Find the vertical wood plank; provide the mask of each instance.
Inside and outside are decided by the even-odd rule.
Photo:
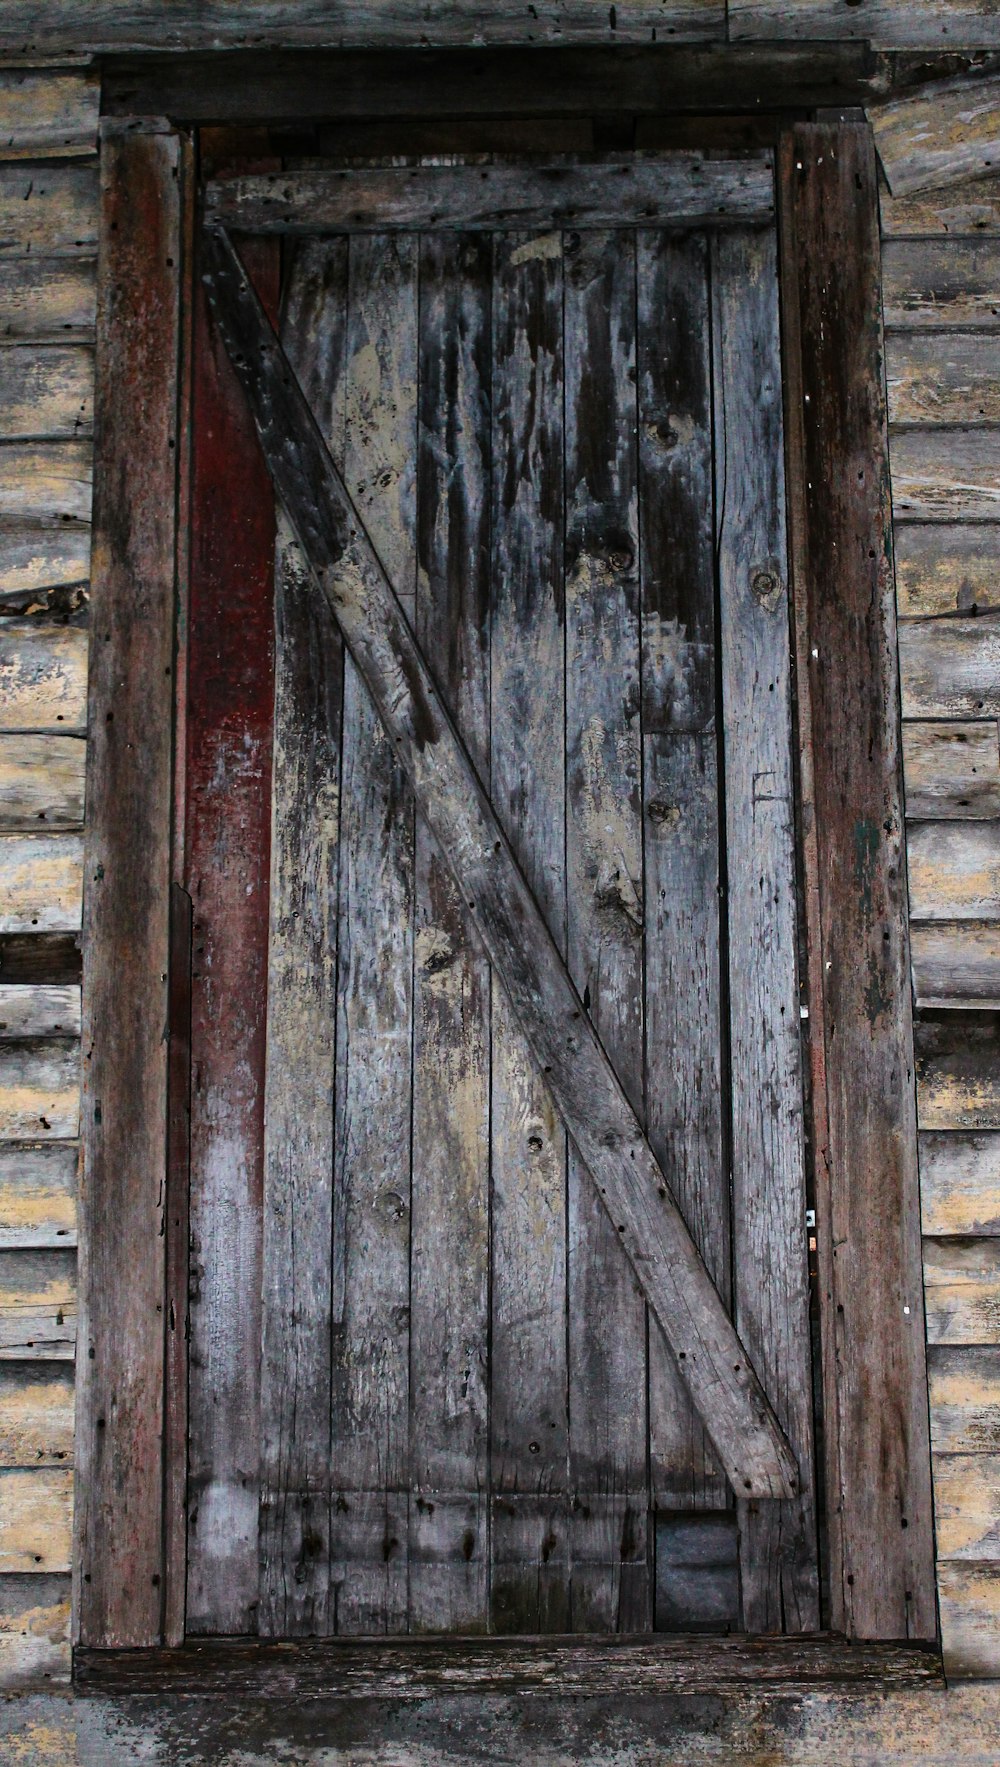
[[[257,1628],[260,1413],[261,1225],[273,683],[274,496],[246,402],[206,308],[201,281],[196,275],[192,405],[193,436],[186,760],[185,887],[194,907],[192,984],[191,1265],[188,1631],[252,1634]],[[253,242],[244,250],[244,261],[268,307],[277,300],[278,250],[272,242]]]
[[[730,1197],[722,1127],[722,1004],[719,947],[719,823],[716,712],[715,561],[708,247],[704,237],[640,232],[637,238],[638,377],[642,607],[642,699],[645,899],[646,1129],[719,1292],[728,1302],[730,1290]],[[731,1499],[726,1482],[660,1333],[652,1327],[649,1350],[649,1415],[652,1491],[658,1507],[723,1509]]]
[[[814,1061],[816,1194],[823,1332],[827,1495],[832,1519],[831,1624],[861,1638],[933,1637],[936,1625],[920,1252],[913,1058],[898,732],[899,709],[880,305],[877,171],[867,125],[799,125],[782,141],[782,221],[791,431],[791,490],[799,666],[811,718],[801,736],[812,774],[817,890],[808,899],[811,1035],[822,1045]]]
[[[485,1630],[488,1623],[488,1379],[490,967],[466,923],[461,897],[424,821],[416,827],[412,1256],[411,1260],[410,1528],[409,1533],[410,1627],[414,1630]],[[489,236],[434,233],[421,239],[419,372],[417,635],[481,779],[489,781],[490,424],[492,251]]]
[[[716,412],[716,479],[724,731],[732,1120],[733,1243],[736,1323],[799,1463],[801,1495],[789,1501],[740,1503],[741,1578],[745,1626],[752,1632],[814,1631],[819,1623],[816,1521],[813,1490],[812,1393],[794,850],[794,810],[791,741],[790,654],[776,243],[773,234],[734,231],[713,240],[713,345]]]
[[[170,892],[169,1035],[168,1098],[168,1154],[165,1201],[165,1374],[164,1463],[164,1641],[170,1645],[182,1642],[185,1628],[186,1586],[188,1366],[189,1316],[188,1292],[190,1172],[192,903],[185,890],[174,880]]]
[[[261,1404],[261,1632],[274,1636],[322,1635],[330,1630],[329,1494],[330,1486],[331,1275],[341,726],[344,649],[333,618],[283,520],[279,518],[275,584],[275,692],[264,1158]],[[344,358],[346,341],[347,247],[344,239],[303,242],[293,260],[283,305],[282,326],[287,352],[331,448],[343,459]]]
[[[632,234],[587,232],[564,237],[567,936],[569,970],[633,1107],[643,1112],[643,893],[640,725],[639,524],[636,446],[635,245]],[[640,1631],[651,1625],[652,1601],[646,1451],[646,1309],[612,1223],[576,1150],[570,1149],[568,1172],[568,1302],[571,1625],[576,1631]]]
[[[333,1239],[333,1364],[331,1572],[335,1630],[365,1633],[407,1629],[408,1458],[414,844],[414,812],[411,794],[359,674],[349,658],[345,665],[342,765],[337,1072]],[[414,618],[418,244],[413,235],[352,237],[349,254],[345,480],[405,610]]]
[[[178,371],[179,149],[173,134],[111,128],[103,139],[102,168],[88,804],[85,862],[81,1255],[83,1310],[78,1404],[76,1622],[80,1642],[96,1646],[156,1644],[162,1627],[164,1298],[163,1195],[167,1148],[166,980],[169,967],[172,685],[175,575],[175,449]]]
[[[555,940],[565,950],[565,871],[562,244],[559,234],[495,236],[493,305],[493,548],[491,781],[494,807]],[[494,979],[492,1015],[492,1261],[491,1350],[492,1623],[497,1632],[566,1631],[570,1623],[567,1525],[566,1134],[500,984]]]

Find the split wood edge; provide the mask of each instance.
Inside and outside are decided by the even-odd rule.
[[[789,1445],[680,1214],[672,1194],[584,1009],[468,756],[431,680],[425,660],[287,359],[225,231],[207,226],[203,240],[204,279],[215,320],[248,398],[269,470],[310,567],[328,601],[414,790],[415,799],[459,885],[487,954],[496,966],[561,1115],[603,1198],[639,1284],[673,1351],[676,1365],[736,1491],[754,1498],[790,1498],[798,1492],[798,1470]]]

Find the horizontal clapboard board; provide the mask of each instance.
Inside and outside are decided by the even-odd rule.
[[[206,215],[209,220],[245,232],[333,233],[411,231],[439,226],[488,231],[505,228],[703,225],[770,221],[775,213],[771,158],[710,160],[692,153],[593,164],[556,162],[541,165],[479,165],[360,168],[255,175],[208,184],[206,191]]]

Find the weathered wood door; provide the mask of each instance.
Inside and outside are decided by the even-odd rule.
[[[730,1489],[584,1162],[567,1132],[364,685],[290,527],[279,514],[275,552],[273,728],[265,636],[230,666],[244,671],[243,732],[198,710],[199,674],[220,666],[192,608],[193,833],[189,885],[195,908],[188,1629],[272,1634],[625,1631],[710,1625],[799,1632],[819,1625],[780,365],[775,236],[769,225],[675,226],[666,219],[453,226],[447,213],[409,229],[368,224],[287,243],[280,305],[283,344],[517,860],[758,1373],[799,1466],[799,1495],[764,1501]],[[195,381],[195,473],[212,474],[212,398],[242,426],[222,347],[203,315]],[[270,481],[250,456],[251,526],[270,523]],[[254,996],[251,952],[269,889],[269,924]],[[206,615],[220,647],[239,647],[239,633]],[[224,1087],[226,1016],[239,1020]],[[270,789],[270,864],[260,795]],[[263,586],[253,618],[272,618]]]

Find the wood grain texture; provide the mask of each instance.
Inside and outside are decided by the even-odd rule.
[[[76,1243],[76,1201],[78,1150],[74,1144],[34,1142],[24,1145],[0,1146],[0,1249],[16,1248],[73,1247]]]
[[[882,253],[884,321],[887,328],[908,331],[916,329],[994,331],[1000,326],[1000,253],[994,240],[925,238],[920,240],[886,239]]]
[[[986,49],[1000,46],[1000,25],[990,0],[919,0],[918,4],[901,3],[897,0],[862,0],[858,6],[845,7],[842,0],[726,0],[730,35],[733,41],[780,38],[792,32],[799,40],[863,38],[884,49]]]
[[[20,984],[0,984],[0,1041],[10,1041],[38,1037],[80,1035],[80,989],[72,986],[36,986]]]
[[[995,1058],[992,1052],[975,1049],[920,1056],[917,1065],[917,1089],[918,1119],[922,1130],[953,1130],[970,1131],[1000,1128],[1000,1084],[997,1080]]]
[[[910,819],[987,819],[1000,815],[1000,739],[997,722],[993,720],[976,722],[904,722],[902,733],[906,813]]]
[[[74,1393],[73,1371],[60,1364],[8,1362],[0,1365],[0,1467],[59,1467],[71,1464],[73,1451]]]
[[[929,1351],[928,1362],[932,1448],[953,1457],[995,1455],[1000,1449],[1000,1347],[958,1347],[936,1346]]]
[[[463,900],[424,823],[417,822],[414,952],[413,1195],[410,1292],[411,1320],[409,1610],[410,1630],[486,1631],[489,1623],[489,1380],[491,972],[466,918]],[[456,233],[425,236],[420,243],[419,384],[416,503],[417,549],[416,632],[434,664],[435,679],[482,779],[490,780],[490,599],[492,323],[492,241]]]
[[[80,733],[86,731],[88,642],[87,632],[79,628],[44,624],[23,620],[0,621],[0,731]]]
[[[93,449],[87,442],[63,441],[50,443],[12,442],[0,448],[0,516],[5,520],[50,524],[72,521],[89,524],[91,516]]]
[[[0,735],[0,827],[12,829],[36,828],[40,825],[56,828],[79,828],[83,821],[86,744],[80,736],[24,735]]]
[[[856,1636],[933,1636],[936,1628],[926,1382],[920,1312],[919,1201],[903,839],[885,402],[882,382],[877,177],[870,135],[864,125],[796,125],[781,149],[783,261],[794,277],[785,337],[789,379],[791,506],[799,673],[805,676],[809,726],[801,733],[815,818],[817,896],[810,900],[811,1037],[823,1039],[813,1059],[813,1083],[822,1093],[814,1167],[822,1312],[827,1503],[833,1515],[831,1585],[832,1622]],[[877,1190],[860,1177],[873,1169],[881,1174]]]
[[[83,869],[83,842],[76,834],[30,835],[0,835],[0,931],[11,933],[74,931],[81,926]]]
[[[596,228],[663,221],[675,226],[763,221],[773,215],[773,178],[769,162],[760,159],[724,160],[692,155],[664,156],[648,161],[640,159],[596,164],[437,166],[422,169],[419,179],[403,168],[315,171],[222,181],[206,187],[206,213],[212,223],[245,232],[341,232],[415,229],[441,223],[464,229]]]
[[[3,280],[0,286],[0,340],[18,344],[90,342],[93,338],[96,314],[96,265],[93,260],[47,259],[33,256],[5,263]]]
[[[591,1021],[640,1120],[644,1115],[642,748],[638,466],[636,443],[636,266],[632,240],[597,231],[563,239],[564,309],[567,953],[569,969]],[[647,1325],[645,1301],[579,1153],[570,1147],[567,1190],[568,1238],[569,1475],[576,1513],[570,1528],[573,1631],[643,1631],[652,1621],[652,1542],[647,1535],[649,1501],[646,1445]]]
[[[566,909],[563,306],[564,267],[560,235],[500,235],[494,243],[493,334],[491,685],[491,795],[501,824],[559,950],[565,951]],[[493,1197],[491,1327],[492,1622],[498,1632],[569,1630],[571,1576],[565,1520],[568,1449],[566,1135],[499,976],[493,976],[491,1178]]]
[[[996,1678],[1000,1672],[1000,1568],[994,1563],[972,1564],[942,1562],[939,1572],[939,1594],[944,1668],[949,1677]]]
[[[6,983],[28,985],[79,986],[82,970],[80,936],[78,932],[39,932],[7,933],[0,935],[0,973]]]
[[[920,1135],[920,1157],[922,1228],[924,1235],[975,1235],[1000,1233],[1000,1138],[990,1134],[970,1134],[925,1132]]]
[[[80,156],[96,152],[100,99],[100,79],[93,73],[53,69],[23,70],[8,67],[0,71],[0,155],[5,160],[26,158],[42,160],[66,156]]]
[[[719,948],[719,773],[716,730],[715,564],[708,247],[704,236],[681,239],[641,231],[636,238],[643,756],[646,1094],[647,1132],[720,1294],[730,1304],[730,1196],[722,1138],[722,983]],[[649,1414],[651,1479],[656,1505],[670,1509],[723,1508],[732,1500],[701,1423],[674,1371],[669,1353],[654,1329],[649,1338]]]
[[[235,16],[225,0],[193,4],[191,0],[170,0],[168,7],[154,0],[131,0],[124,15],[120,0],[99,0],[82,21],[67,13],[60,0],[11,0],[0,30],[0,52],[19,54],[29,42],[35,54],[85,47],[88,53],[174,49],[235,49],[246,47],[352,48],[359,47],[531,44],[567,39],[579,43],[648,42],[665,34],[684,40],[722,39],[725,34],[725,0],[622,0],[612,21],[604,5],[591,0],[550,0],[530,14],[515,0],[473,0],[458,13],[444,0],[415,5],[412,0],[366,0],[360,5],[318,0],[250,0]]]
[[[596,1037],[460,740],[440,707],[424,660],[347,490],[320,437],[264,313],[225,234],[205,232],[213,307],[247,393],[277,486],[355,657],[364,660],[365,677],[441,847],[464,886],[479,934],[502,974],[573,1136],[614,1217],[639,1281],[666,1332],[672,1333],[679,1363],[731,1477],[752,1495],[790,1495],[798,1484],[792,1457],[633,1114]],[[291,427],[296,437],[295,459],[278,441]],[[679,1337],[697,1345],[690,1359],[676,1350]],[[250,354],[263,363],[260,379],[249,372]]]
[[[169,937],[171,728],[173,711],[175,452],[178,328],[177,282],[170,263],[180,259],[177,140],[165,134],[109,133],[102,148],[101,250],[104,269],[98,313],[99,404],[97,412],[93,598],[96,625],[90,672],[90,727],[84,911],[83,1072],[81,1211],[82,1356],[78,1415],[77,1622],[80,1639],[96,1644],[148,1644],[160,1639],[162,1558],[163,1200],[166,1152],[166,1022]]]
[[[71,1469],[31,1468],[0,1468],[0,1574],[16,1574],[69,1571],[72,1541],[73,1474]]]
[[[889,419],[894,425],[995,424],[1000,416],[1000,386],[996,374],[996,347],[991,336],[950,331],[938,333],[890,333],[886,340],[886,364]]]
[[[261,1414],[261,1603],[257,1622],[263,1635],[290,1636],[330,1631],[329,1540],[332,1190],[333,1183],[339,832],[343,663],[341,642],[328,609],[315,594],[299,548],[283,521],[278,530],[275,581],[275,694],[264,1160]],[[306,242],[295,258],[286,290],[282,322],[291,362],[312,396],[313,408],[332,446],[342,454],[347,263],[345,242]]]
[[[1000,430],[951,429],[943,428],[897,431],[892,438],[890,452],[894,511],[899,515],[929,521],[991,521],[1000,509]]]
[[[36,254],[41,258],[93,257],[97,247],[99,202],[97,165],[62,167],[57,164],[17,165],[0,163],[0,258],[15,259]]]
[[[934,1456],[933,1465],[937,1553],[939,1561],[1000,1561],[1000,1453],[954,1454],[937,1452]]]
[[[8,1576],[0,1577],[0,1685],[6,1693],[70,1682],[71,1669],[70,1624],[70,1578],[64,1574]]]
[[[800,1470],[799,1494],[786,1504],[743,1501],[740,1506],[740,1558],[744,1624],[750,1632],[813,1631],[819,1624],[818,1567],[812,1475],[812,1404],[803,1107],[798,979],[791,723],[791,670],[776,242],[773,234],[735,232],[713,241],[712,262],[716,464],[729,966],[729,1042],[731,1067],[734,1300],[736,1326],[777,1409]]]
[[[1000,232],[1000,187],[994,173],[987,177],[952,186],[942,191],[931,191],[895,198],[883,192],[881,199],[881,217],[883,233],[888,238],[920,238],[949,235],[960,239],[985,235],[992,236]]]
[[[0,615],[41,614],[47,611],[76,613],[86,603],[90,561],[90,530],[80,524],[60,528],[40,528],[11,525],[0,532]]]
[[[80,1048],[78,1042],[68,1039],[33,1039],[20,1042],[0,1045],[0,1138],[8,1141],[76,1138],[80,1131]]]
[[[1000,926],[995,922],[960,922],[911,924],[911,952],[916,1006],[923,1008],[1000,1008]]]
[[[912,93],[873,107],[869,113],[880,163],[894,197],[925,189],[940,189],[990,171],[1000,162],[1000,106],[996,79],[964,80],[933,82]]]
[[[93,360],[90,350],[83,346],[35,345],[0,347],[0,442],[24,438],[51,439],[83,437],[92,433],[93,381]]]
[[[72,1361],[76,1353],[76,1253],[71,1250],[0,1250],[0,1360],[35,1361]]]
[[[1000,918],[1000,825],[992,822],[912,823],[908,829],[907,848],[911,914],[914,920],[995,920]]]
[[[990,617],[967,619],[918,619],[901,622],[899,629],[899,651],[903,717],[951,719],[989,717],[1000,711],[1000,688],[996,682],[1000,655],[1000,624]]]
[[[1000,1343],[1000,1243],[995,1237],[959,1239],[927,1239],[924,1245],[924,1272],[927,1339],[929,1344],[977,1344],[988,1345]]]
[[[987,613],[1000,609],[1000,534],[992,524],[951,524],[930,526],[897,520],[894,525],[894,545],[898,610],[901,621],[922,616]]]

